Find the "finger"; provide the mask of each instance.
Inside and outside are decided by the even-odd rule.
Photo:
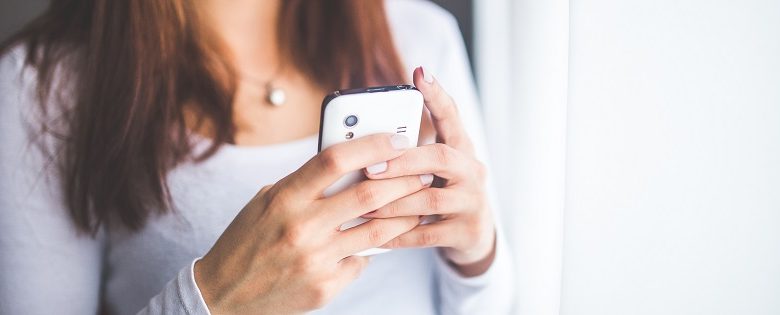
[[[370,168],[365,170],[366,177],[373,179],[388,178],[418,174],[433,174],[448,180],[452,184],[456,183],[463,180],[471,180],[478,177],[483,171],[483,167],[480,162],[462,152],[455,149],[448,145],[440,143],[435,143],[407,150],[404,154],[394,159],[387,162],[385,169],[381,172],[373,172]]]
[[[343,143],[336,144],[324,150],[308,161],[303,166],[283,180],[290,188],[308,197],[318,198],[327,187],[349,172],[357,170],[376,163],[389,160],[401,155],[405,149],[410,148],[410,141],[406,136],[399,134],[376,134],[366,136]]]
[[[370,260],[370,257],[354,256],[347,256],[338,262],[331,284],[333,292],[339,292],[343,290],[343,288],[347,286],[359,277],[359,276],[367,266]]]
[[[437,133],[437,139],[441,142],[446,143],[456,148],[473,152],[473,147],[458,114],[457,106],[454,101],[444,90],[430,72],[426,73],[424,67],[418,67],[413,74],[413,80],[416,87],[423,95],[425,106],[430,112],[433,124]]]
[[[386,179],[374,180],[366,180],[335,195],[322,201],[320,214],[323,221],[334,226],[338,226],[349,220],[356,218],[368,212],[384,206],[393,201],[416,192],[430,185],[433,179],[431,175],[413,175]]]
[[[464,233],[456,233],[456,223],[449,221],[440,221],[435,223],[424,225],[419,225],[413,229],[392,239],[380,247],[389,249],[402,248],[447,247],[455,247],[455,245],[461,243]]]
[[[348,282],[350,282],[358,277],[362,271],[369,264],[370,257],[354,256],[347,256],[339,261],[338,266],[342,274],[346,275],[345,280]]]
[[[366,218],[384,218],[408,216],[419,215],[431,215],[461,213],[477,207],[471,199],[461,192],[449,189],[435,188],[430,188],[422,190],[410,195],[396,200],[372,212],[366,214],[361,217]]]
[[[417,226],[420,222],[419,216],[412,216],[410,217],[402,217],[382,219],[374,219],[363,224],[341,232],[336,238],[336,247],[339,255],[347,256],[355,254],[368,249],[378,247],[386,243],[402,234],[411,230]]]

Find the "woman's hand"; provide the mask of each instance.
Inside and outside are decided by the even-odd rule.
[[[474,276],[485,272],[492,262],[495,250],[495,229],[485,190],[485,167],[476,159],[473,146],[458,116],[457,108],[452,99],[431,76],[425,74],[423,68],[417,68],[414,73],[414,83],[422,93],[436,131],[438,143],[411,149],[401,156],[368,168],[366,172],[368,177],[374,179],[387,179],[419,174],[433,174],[444,180],[438,188],[427,188],[390,203],[363,217],[370,218],[389,218],[416,215],[440,215],[440,220],[430,224],[421,225],[395,238],[383,247],[388,248],[411,247],[442,247],[442,253],[464,276]]]
[[[381,134],[358,139],[331,147],[314,157],[298,170],[271,186],[264,187],[241,211],[221,236],[213,247],[195,266],[196,281],[212,314],[250,313],[275,314],[302,313],[322,306],[358,276],[367,263],[367,257],[350,256],[363,250],[382,245],[419,224],[419,217],[415,215],[375,220],[345,231],[338,230],[341,224],[426,187],[431,180],[417,175],[365,181],[328,198],[323,198],[323,190],[346,173],[401,156],[409,146],[408,139],[401,135]]]

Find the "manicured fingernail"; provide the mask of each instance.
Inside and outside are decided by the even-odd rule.
[[[382,173],[386,171],[388,166],[387,162],[383,161],[384,162],[377,163],[373,165],[366,167],[366,170],[369,174],[374,175]]]
[[[431,174],[424,174],[419,176],[420,178],[420,180],[423,186],[427,186],[431,184],[434,178],[435,177]]]
[[[391,144],[394,149],[399,150],[408,148],[410,144],[409,143],[409,139],[405,136],[401,134],[396,134],[391,137]]]
[[[431,84],[433,83],[434,79],[433,75],[423,67],[420,67],[423,74],[423,78],[426,83]]]
[[[433,216],[427,215],[422,215],[424,216],[420,216],[420,225],[425,225],[435,222],[435,218]]]

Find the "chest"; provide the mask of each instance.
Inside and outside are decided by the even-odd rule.
[[[277,93],[284,95],[284,102],[278,105],[273,105],[268,101],[270,90],[266,87],[260,87],[249,84],[239,84],[235,96],[233,106],[234,114],[232,119],[236,129],[235,138],[235,144],[243,146],[254,146],[281,143],[296,139],[300,139],[317,133],[319,124],[320,105],[326,93],[309,82],[302,79],[289,79],[278,82],[275,88]]]
[[[193,259],[204,255],[247,202],[265,185],[272,184],[298,168],[316,152],[316,137],[279,145],[248,148],[224,146],[215,156],[201,163],[181,165],[170,172],[167,178],[174,209],[162,215],[152,215],[141,231],[131,232],[120,229],[109,229],[108,234],[105,286],[109,294],[116,294],[119,301],[123,302],[114,306],[138,310],[184,267],[191,263]]]
[[[248,148],[244,147],[226,146],[210,159],[202,163],[181,166],[170,173],[168,178],[172,196],[176,207],[175,212],[151,218],[144,229],[135,233],[109,230],[109,243],[105,281],[105,297],[109,306],[116,314],[133,314],[143,307],[183,268],[189,265],[194,258],[204,255],[246,203],[264,185],[273,183],[295,170],[316,153],[316,136],[280,145]],[[375,257],[362,275],[325,308],[319,310],[314,314],[434,314],[434,273],[432,267],[432,250],[420,249],[416,250],[397,250]],[[377,313],[377,305],[394,306],[384,308]],[[264,232],[258,229],[258,236]]]

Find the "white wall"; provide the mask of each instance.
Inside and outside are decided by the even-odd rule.
[[[517,314],[780,314],[780,0],[653,0],[493,0],[475,1],[477,70],[505,218],[517,262],[518,276]]]
[[[562,314],[780,314],[780,0],[652,0],[571,0],[566,200],[561,309]]]
[[[494,169],[502,204],[504,226],[509,237],[517,267],[516,313],[521,314],[557,315],[560,297],[562,229],[564,204],[565,171],[568,37],[568,0],[491,0],[487,1],[475,1],[475,25],[476,63]]]

